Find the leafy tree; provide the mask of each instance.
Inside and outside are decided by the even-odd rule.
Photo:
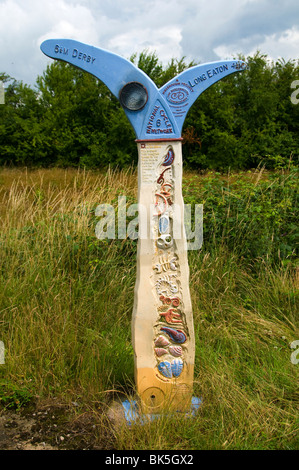
[[[39,154],[38,150],[40,137],[39,126],[40,109],[37,100],[37,93],[28,86],[7,76],[7,75],[1,79],[8,84],[5,91],[5,105],[0,105],[0,164],[34,164],[38,162]]]
[[[190,147],[188,154],[193,154],[188,159],[189,164],[206,168],[223,169],[228,167],[235,168],[249,168],[263,162],[268,168],[275,167],[279,161],[286,165],[292,153],[294,160],[298,159],[298,107],[291,104],[290,97],[290,87],[292,80],[299,76],[298,65],[291,61],[286,63],[269,63],[266,57],[257,52],[254,57],[242,58],[249,65],[246,71],[229,76],[214,85],[201,95],[190,110],[185,123],[184,129],[193,125],[202,144],[200,148],[196,145],[191,153]]]
[[[0,106],[0,164],[47,166],[53,165],[68,166],[105,167],[109,165],[122,167],[137,162],[137,152],[134,132],[120,104],[103,83],[91,75],[64,62],[53,61],[37,79],[35,90],[1,72],[0,78],[6,85],[5,104]],[[290,156],[297,164],[299,143],[299,107],[291,103],[291,83],[299,78],[299,61],[283,61],[270,62],[265,55],[258,52],[252,57],[239,57],[247,62],[248,67],[246,71],[228,76],[205,91],[196,101],[188,113],[183,129],[184,145],[184,163],[194,168],[228,169],[246,169],[261,163],[271,168],[289,165]],[[131,56],[130,60],[141,69],[160,87],[185,69],[194,66],[194,62],[187,63],[185,59],[173,59],[165,66],[160,62],[156,53],[145,51]]]

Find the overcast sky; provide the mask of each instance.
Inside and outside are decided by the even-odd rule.
[[[165,64],[172,58],[185,58],[199,62],[207,62],[235,57],[239,53],[250,55],[259,50],[273,60],[282,57],[287,59],[299,59],[299,0],[150,0],[0,0],[0,71],[33,86],[38,75],[40,75],[51,60],[43,55],[39,48],[42,41],[51,38],[69,38],[106,49],[128,58],[135,52],[140,52],[146,49],[156,52],[161,61]]]

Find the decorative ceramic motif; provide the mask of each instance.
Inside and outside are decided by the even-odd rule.
[[[177,293],[178,291],[178,287],[174,281],[173,282],[172,278],[177,276],[174,274],[171,275],[162,277],[157,280],[156,285],[157,295],[162,295],[166,294],[166,296]]]
[[[164,376],[168,378],[172,378],[172,377],[176,378],[180,376],[182,372],[184,365],[184,361],[180,358],[176,358],[178,359],[174,359],[171,363],[168,361],[163,361],[158,364],[158,369],[160,373]]]
[[[178,307],[180,304],[180,299],[176,297],[172,299],[172,306],[174,307]]]
[[[158,357],[162,357],[161,356],[166,354],[169,352],[164,348],[155,348],[155,352]]]
[[[163,327],[162,326],[161,331],[164,331],[170,337],[173,342],[181,344],[185,342],[187,338],[185,333],[181,330],[174,329],[169,327]]]
[[[161,216],[159,220],[159,232],[162,234],[166,233],[168,231],[169,225],[169,216],[168,216],[164,214],[164,215]]]
[[[173,240],[171,235],[169,234],[163,234],[158,238],[157,243],[158,248],[164,249],[168,249],[168,248],[172,247],[173,243]]]
[[[161,215],[165,212],[168,205],[167,198],[166,200],[165,196],[159,193],[156,193],[155,195],[154,214],[152,215],[157,216]]]
[[[170,190],[171,190],[173,186],[171,185],[173,184],[168,183],[164,183],[161,187],[160,193],[166,197],[167,198],[171,196]]]
[[[184,328],[183,321],[182,312],[177,309],[181,302],[179,297],[172,296],[180,291],[177,282],[177,277],[178,273],[161,276],[161,272],[178,271],[178,256],[174,253],[166,252],[166,254],[160,255],[154,262],[153,269],[160,277],[156,281],[155,287],[160,300],[163,303],[157,309],[160,318],[159,322],[165,322]],[[173,179],[169,177],[167,171],[171,169],[175,156],[172,146],[167,147],[162,166],[169,166],[161,172],[156,184],[161,185],[156,187],[155,200],[155,215],[159,216],[156,226],[157,233],[159,234],[156,240],[156,246],[160,249],[165,251],[173,246],[172,227],[169,214],[168,209],[173,203],[172,196],[174,192]],[[165,336],[160,335],[154,342],[155,346],[155,354],[158,359],[164,355],[169,354],[176,358],[171,362],[166,360],[158,363],[158,371],[165,377],[169,379],[179,377],[183,369],[183,361],[181,357],[183,354],[183,350],[180,346],[172,345]],[[162,324],[161,332],[164,331],[174,344],[185,343],[187,338],[183,330],[165,327]],[[165,172],[168,176],[167,181],[165,181]]]
[[[161,274],[162,270],[162,267],[161,263],[158,263],[153,267],[154,271],[155,269],[157,274]]]
[[[183,356],[182,355],[183,352],[182,347],[178,346],[169,346],[169,352],[172,356],[177,357]]]
[[[171,378],[172,376],[172,370],[171,363],[167,361],[163,361],[158,364],[158,369],[162,374],[164,376],[168,378]]]
[[[174,312],[174,309],[170,309],[166,312],[159,312],[160,316],[165,318],[166,322],[169,323],[182,323],[181,315],[178,313]]]
[[[177,378],[181,373],[183,369],[183,360],[180,358],[176,359],[174,359],[171,363],[171,367],[172,375]]]
[[[177,270],[177,264],[176,266],[177,258],[176,256],[170,258],[169,254],[167,257],[164,255],[163,255],[159,257],[159,263],[158,263],[152,268],[155,269],[157,274],[160,274],[162,271],[163,270],[164,272],[170,269],[170,270],[175,271]]]
[[[161,274],[163,268],[162,267],[161,263],[158,263],[153,267],[154,271],[155,269],[157,274]]]
[[[163,295],[162,294],[159,298],[162,302],[164,304],[168,305],[172,305],[174,307],[178,307],[180,304],[180,299],[177,297],[169,298],[171,297],[166,297]]]
[[[170,191],[171,191],[173,187],[172,184],[168,183],[164,183],[161,187],[160,192],[160,194],[164,196],[166,199],[169,206],[173,205],[172,196]]]
[[[163,184],[165,180],[164,179],[164,173],[172,168],[170,167],[162,171],[158,179],[157,178],[157,183],[159,184]]]
[[[157,347],[164,347],[169,345],[170,343],[168,339],[161,335],[156,338],[155,342],[154,342]]]
[[[167,166],[172,164],[174,160],[175,156],[174,151],[172,146],[170,145],[168,148],[167,154],[166,155],[162,164],[163,166]]]

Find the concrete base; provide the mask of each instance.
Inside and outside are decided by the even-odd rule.
[[[128,425],[137,424],[144,424],[149,421],[152,421],[162,416],[162,414],[144,414],[140,413],[140,409],[138,405],[137,401],[133,400],[133,401],[126,400],[122,402],[122,405],[126,421]],[[195,416],[198,411],[200,406],[202,402],[198,397],[192,397],[191,406],[189,412],[184,413],[186,418],[190,418]],[[175,416],[174,412],[166,416],[172,417]],[[182,416],[182,412],[175,412],[181,414]]]

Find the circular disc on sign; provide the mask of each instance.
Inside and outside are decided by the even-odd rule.
[[[141,398],[145,406],[155,409],[158,408],[163,405],[165,398],[165,396],[164,392],[160,389],[156,387],[150,387],[143,392]]]
[[[137,82],[129,82],[121,89],[120,94],[120,101],[122,106],[132,111],[136,111],[140,110],[144,107],[147,102],[148,98],[147,90],[141,83]]]

